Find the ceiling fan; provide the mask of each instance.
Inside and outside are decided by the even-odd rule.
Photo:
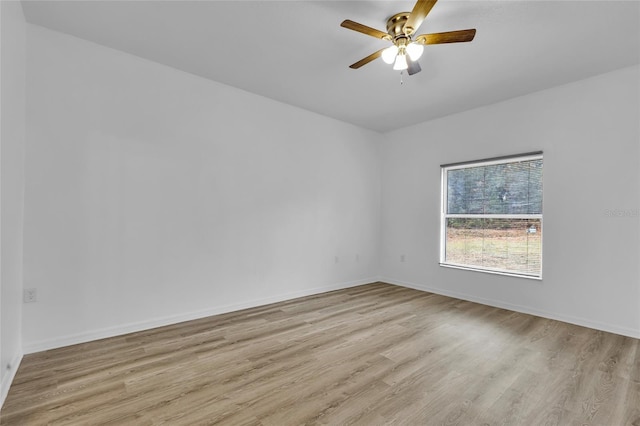
[[[418,0],[411,12],[401,12],[390,17],[387,22],[387,33],[347,19],[341,23],[342,27],[362,33],[376,38],[393,42],[391,46],[377,51],[355,63],[349,66],[353,69],[357,69],[380,57],[388,64],[394,64],[393,69],[402,71],[406,69],[410,76],[422,70],[417,61],[423,52],[424,45],[463,42],[469,42],[473,40],[476,30],[472,29],[418,35],[414,37],[414,33],[420,26],[437,1],[438,0]]]

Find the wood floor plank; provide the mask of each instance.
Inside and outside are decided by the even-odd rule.
[[[215,316],[25,356],[0,414],[0,425],[198,425],[213,424],[278,426],[304,424],[331,425],[547,425],[640,426],[640,340],[383,283],[376,283]]]

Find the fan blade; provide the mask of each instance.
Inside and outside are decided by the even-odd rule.
[[[418,0],[410,14],[410,15],[406,22],[403,30],[406,35],[412,35],[420,26],[432,8],[435,4],[437,0]]]
[[[380,49],[380,50],[375,52],[370,55],[351,65],[349,67],[353,69],[357,69],[380,57],[384,49]]]
[[[408,66],[407,71],[410,76],[415,74],[421,71],[421,67],[417,61],[412,61],[408,56],[407,58],[407,62]]]
[[[391,40],[391,36],[387,33],[381,31],[364,25],[350,20],[344,20],[340,25],[345,28],[355,31],[377,38],[387,40]]]
[[[438,33],[424,34],[416,36],[414,42],[424,45],[463,42],[469,42],[473,40],[476,33],[476,29],[468,29],[466,30],[462,30]]]

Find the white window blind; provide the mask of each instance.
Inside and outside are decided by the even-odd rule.
[[[540,278],[542,274],[542,245],[543,163],[542,152],[516,156],[446,165],[442,166],[442,208],[441,265]]]

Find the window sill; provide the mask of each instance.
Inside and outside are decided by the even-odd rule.
[[[454,264],[444,263],[438,264],[442,267],[471,271],[478,272],[487,273],[496,275],[500,275],[533,280],[542,281],[542,276],[526,275],[503,271],[499,270],[485,269],[476,268],[468,266]]]

